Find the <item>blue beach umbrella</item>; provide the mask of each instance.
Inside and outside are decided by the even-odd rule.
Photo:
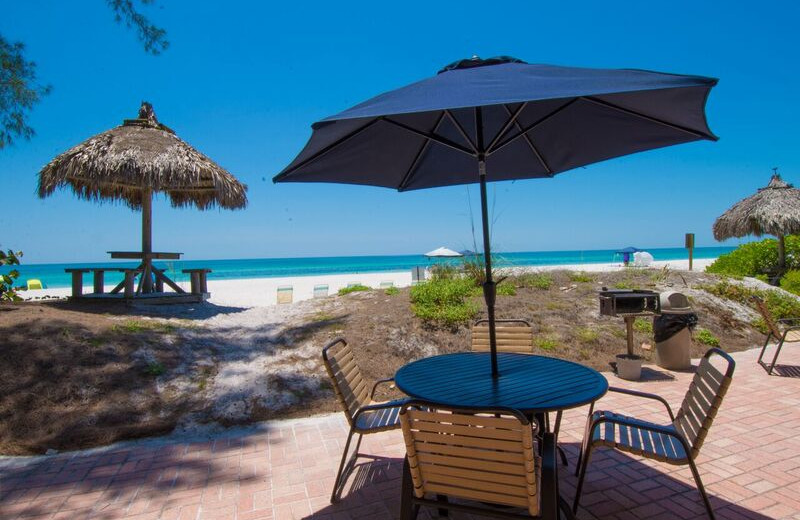
[[[483,59],[475,57],[447,65],[437,75],[377,96],[340,113],[312,124],[312,136],[297,158],[272,180],[276,182],[326,182],[383,186],[403,191],[478,182],[480,186],[486,281],[483,287],[489,321],[492,374],[498,376],[494,319],[495,283],[492,278],[486,183],[492,181],[550,177],[567,170],[627,154],[699,140],[717,140],[708,127],[704,111],[706,100],[717,79],[637,70],[592,69],[529,64],[510,57]]]

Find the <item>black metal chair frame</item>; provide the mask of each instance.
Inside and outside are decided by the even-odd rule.
[[[541,494],[540,515],[532,518],[530,514],[522,514],[491,508],[491,506],[483,507],[449,502],[446,496],[438,494],[436,499],[417,498],[414,494],[408,456],[404,457],[401,493],[401,507],[400,520],[416,520],[421,505],[438,509],[439,516],[448,516],[448,510],[478,514],[489,517],[506,519],[537,518],[544,520],[558,520],[560,510],[571,520],[574,516],[567,503],[559,497],[558,488],[557,464],[555,457],[555,435],[537,427],[542,462],[540,479],[541,483]],[[466,414],[502,414],[515,416],[523,425],[530,425],[531,421],[519,410],[501,407],[481,408],[442,406],[435,403],[415,399],[407,401],[401,408],[401,415],[410,407],[420,407],[451,410]]]
[[[358,452],[364,434],[377,433],[391,428],[385,428],[376,430],[370,429],[362,429],[357,427],[359,417],[365,413],[386,409],[397,408],[397,402],[391,401],[390,402],[363,406],[358,409],[351,419],[346,411],[350,427],[330,499],[330,503],[336,503],[341,497],[342,490],[346,481],[346,477],[352,470],[358,458],[363,457],[375,460],[380,458],[374,455]],[[326,367],[330,366],[328,350],[338,344],[348,345],[344,338],[335,338],[323,348],[322,355]],[[374,399],[375,392],[380,385],[394,382],[394,378],[386,378],[375,381],[370,393],[370,399]],[[351,441],[355,433],[359,435],[352,456],[348,459]],[[399,423],[391,429],[399,429]]]
[[[692,447],[680,432],[668,426],[650,425],[637,423],[635,428],[672,437],[679,442],[687,456],[686,462],[668,462],[677,465],[688,464],[699,492],[702,497],[709,518],[715,519],[713,509],[697,468],[692,452]],[[621,421],[615,421],[606,417],[600,417],[590,421],[587,427],[582,448],[576,466],[576,476],[578,476],[578,482],[572,510],[576,514],[578,507],[586,472],[592,451],[595,447],[591,441],[596,429],[607,423],[626,424]],[[654,394],[614,387],[609,387],[609,391],[657,401],[665,406],[671,422],[675,422],[675,416],[668,402],[662,397]],[[720,349],[713,348],[705,353],[704,358],[708,358],[712,354],[720,355],[729,362],[725,377],[731,378],[736,364],[729,355]],[[595,402],[591,403],[588,416],[592,417]]]

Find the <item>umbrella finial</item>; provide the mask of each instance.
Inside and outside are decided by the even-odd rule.
[[[158,126],[158,121],[155,114],[152,104],[146,101],[142,101],[139,111],[138,116],[139,120],[140,119],[146,120],[154,126]]]
[[[792,185],[782,180],[781,176],[777,171],[779,167],[772,167],[773,173],[770,181],[767,188],[792,188]]]

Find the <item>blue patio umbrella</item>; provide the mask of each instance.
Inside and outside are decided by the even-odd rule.
[[[402,191],[478,182],[480,187],[486,281],[483,286],[489,320],[492,374],[497,377],[496,342],[494,321],[495,283],[492,278],[486,182],[549,177],[577,167],[637,152],[699,140],[717,140],[706,124],[705,102],[717,79],[637,70],[590,69],[531,64],[509,57],[482,59],[475,57],[447,65],[437,75],[377,96],[340,113],[312,124],[313,135],[299,155],[273,181],[278,182],[332,182],[390,187]]]

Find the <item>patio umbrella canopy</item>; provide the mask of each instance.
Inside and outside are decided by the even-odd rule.
[[[752,235],[759,237],[765,234],[776,236],[778,240],[778,264],[781,271],[785,270],[785,235],[800,233],[800,191],[781,179],[780,175],[775,172],[767,186],[758,190],[756,194],[742,200],[734,205],[716,220],[713,226],[713,233],[716,240],[723,240],[734,237],[741,237]]]
[[[635,152],[704,139],[716,140],[707,125],[704,112],[706,99],[717,79],[635,70],[590,69],[528,64],[510,56],[483,60],[475,57],[448,65],[435,76],[380,95],[312,125],[313,133],[308,143],[292,163],[272,180],[276,182],[329,182],[384,186],[402,191],[480,182],[486,278],[484,289],[488,315],[493,375],[497,376],[494,316],[495,284],[492,278],[486,187],[488,181],[549,177],[576,167]]]
[[[122,125],[97,135],[57,156],[39,172],[38,195],[43,199],[62,187],[70,187],[79,198],[90,200],[109,200],[122,202],[133,209],[142,210],[142,253],[152,253],[151,232],[152,197],[155,192],[165,193],[173,207],[194,206],[202,210],[217,206],[226,209],[244,208],[247,203],[246,186],[213,161],[176,136],[173,130],[158,122],[151,104],[143,101],[137,119],[125,120]],[[143,291],[149,292],[149,285],[145,283]]]
[[[459,257],[463,256],[463,254],[452,250],[445,247],[440,247],[427,253],[423,256],[430,257]]]

